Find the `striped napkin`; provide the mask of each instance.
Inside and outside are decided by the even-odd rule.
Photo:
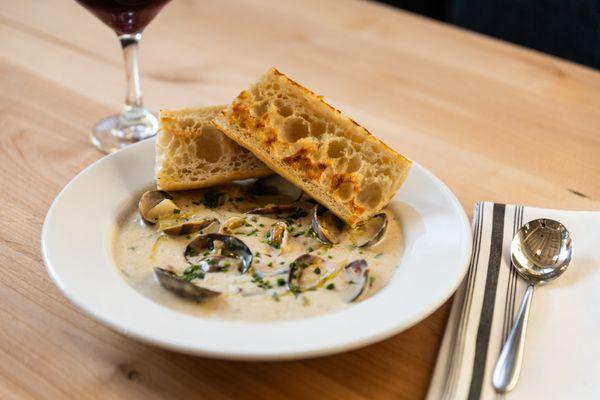
[[[600,399],[600,212],[563,211],[483,202],[475,207],[473,226],[473,253],[467,274],[455,297],[428,394],[428,400],[454,399]],[[517,274],[510,261],[510,244],[514,235],[523,224],[538,218],[551,218],[563,223],[572,235],[574,252],[572,263],[565,273],[555,281],[535,289],[530,312],[522,370],[518,386],[506,395],[497,394],[492,387],[491,376],[502,346],[507,337],[527,285]]]

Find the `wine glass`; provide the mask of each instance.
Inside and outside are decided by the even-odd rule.
[[[93,128],[91,134],[91,140],[96,147],[103,151],[110,153],[131,144],[155,135],[158,128],[158,120],[152,113],[143,106],[139,70],[138,45],[141,39],[143,30],[148,24],[170,0],[75,0],[90,11],[98,18],[114,30],[118,37],[123,51],[126,70],[126,92],[125,103],[121,114],[109,116],[96,124]]]

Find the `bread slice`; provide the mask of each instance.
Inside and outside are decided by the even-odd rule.
[[[212,123],[235,141],[250,150],[274,171],[298,186],[350,225],[366,220],[381,210],[390,200],[406,178],[411,165],[410,161],[390,148],[372,135],[364,128],[323,101],[321,97],[298,84],[273,68],[247,90],[242,92],[227,109],[219,113]]]
[[[165,190],[185,190],[205,187],[230,182],[234,180],[262,177],[274,173],[250,152],[236,143],[210,124],[210,120],[226,106],[214,106],[212,107],[200,107],[177,110],[160,110],[160,117],[161,127],[156,140],[156,156],[155,173],[158,188]]]

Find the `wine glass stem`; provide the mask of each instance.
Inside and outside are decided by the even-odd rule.
[[[124,107],[122,117],[126,122],[133,122],[145,116],[146,112],[143,106],[142,95],[140,84],[139,62],[138,45],[141,39],[141,33],[125,34],[118,36],[123,50],[126,72],[126,94]]]

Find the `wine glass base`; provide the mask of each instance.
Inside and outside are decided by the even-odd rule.
[[[114,115],[106,118],[97,123],[93,128],[90,137],[93,144],[102,151],[108,153],[114,152],[129,145],[151,137],[155,135],[158,129],[158,121],[155,115],[148,112],[144,117],[132,123],[128,123],[124,121],[121,115]]]

